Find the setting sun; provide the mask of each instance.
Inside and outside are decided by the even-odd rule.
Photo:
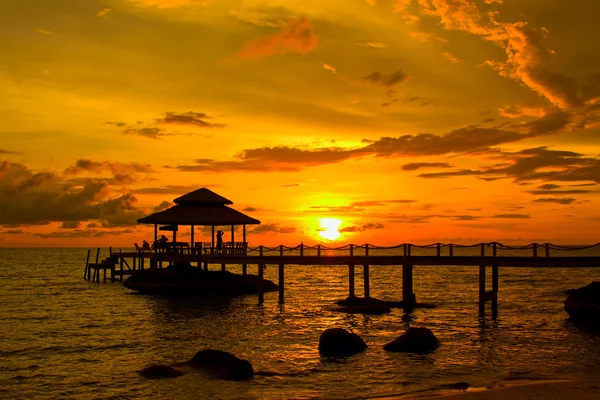
[[[334,240],[338,239],[341,235],[339,228],[342,222],[342,221],[336,218],[323,218],[319,220],[320,226],[319,235],[324,238],[330,240]]]

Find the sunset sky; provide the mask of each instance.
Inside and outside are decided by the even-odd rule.
[[[0,2],[0,246],[131,246],[153,236],[152,226],[136,225],[136,219],[169,206],[174,198],[203,186],[233,201],[232,207],[262,221],[261,226],[249,228],[250,246],[326,242],[319,234],[321,217],[340,220],[338,243],[379,244],[500,241],[509,242],[599,243],[600,123],[600,49],[598,20],[600,1],[513,0],[159,0],[22,0]],[[179,236],[185,239],[190,229],[182,226]]]

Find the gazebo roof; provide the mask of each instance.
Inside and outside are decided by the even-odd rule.
[[[137,223],[168,225],[192,225],[209,226],[232,225],[241,225],[260,224],[261,222],[225,205],[233,202],[207,189],[203,188],[189,193],[174,200],[176,205],[165,210],[147,216],[138,220]]]
[[[224,205],[233,204],[233,202],[217,194],[210,190],[205,188],[201,188],[186,194],[177,198],[173,202],[176,204],[181,204],[214,205]]]

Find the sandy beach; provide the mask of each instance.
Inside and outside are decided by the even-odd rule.
[[[455,400],[535,400],[539,399],[548,400],[596,400],[600,399],[600,379],[587,379],[583,380],[570,380],[550,381],[522,384],[500,387],[486,389],[482,388],[471,388],[463,392],[457,393],[440,393],[436,395],[416,396],[408,398],[413,399],[427,400],[432,399]]]

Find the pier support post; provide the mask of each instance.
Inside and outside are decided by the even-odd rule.
[[[221,264],[221,271],[224,271],[222,272],[226,271],[226,264]]]
[[[284,264],[279,264],[279,302],[280,304],[284,303]]]
[[[497,314],[498,304],[498,300],[499,278],[499,274],[498,265],[495,263],[492,267],[492,290],[494,294],[494,296],[492,299],[492,310],[493,316]]]
[[[261,306],[264,302],[264,292],[263,283],[264,269],[264,265],[262,264],[258,264],[258,280],[257,284],[258,292],[258,302]]]
[[[247,276],[247,264],[242,264],[242,274],[243,276]]]
[[[99,271],[97,267],[98,262],[99,260],[100,248],[98,248],[97,251],[95,261],[95,265],[94,272],[92,277],[92,281],[96,281],[96,279],[99,283]]]
[[[405,310],[413,308],[416,301],[413,291],[413,266],[410,264],[403,264],[402,269],[402,298],[403,306]]]
[[[484,313],[485,304],[486,296],[486,281],[485,277],[486,273],[485,269],[486,269],[485,265],[480,265],[479,268],[479,313],[482,314]]]
[[[89,260],[91,251],[89,248],[87,254],[86,262],[84,270],[84,280],[87,279],[88,270],[89,266]]]
[[[354,298],[355,296],[355,268],[354,264],[349,264],[349,298]]]
[[[204,262],[204,270],[207,271],[208,271],[208,262]]]
[[[365,265],[363,266],[364,280],[364,297],[366,298],[370,298],[370,284],[369,269],[369,265]]]
[[[122,254],[120,257],[120,280],[122,283],[123,279],[123,268],[124,260]]]

